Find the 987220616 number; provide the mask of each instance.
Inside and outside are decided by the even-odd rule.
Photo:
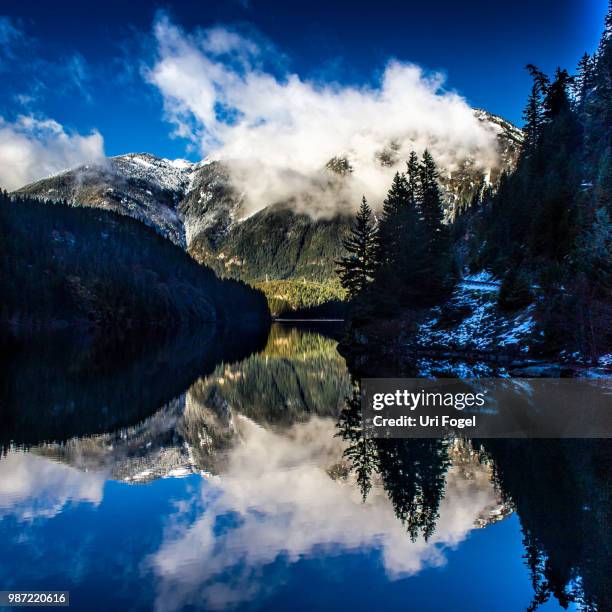
[[[45,607],[60,607],[69,606],[69,591],[0,591],[0,606],[28,607],[32,606]]]

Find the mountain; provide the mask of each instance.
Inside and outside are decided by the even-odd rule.
[[[109,158],[106,164],[82,166],[25,186],[16,192],[50,200],[64,199],[73,204],[103,208],[139,219],[189,252],[199,262],[207,265],[220,274],[253,283],[265,283],[272,280],[307,281],[336,285],[334,262],[342,253],[342,240],[350,224],[350,211],[314,217],[303,211],[296,211],[291,201],[272,201],[253,213],[245,206],[246,194],[234,184],[228,162],[208,159],[195,164],[181,159],[173,161],[142,153]],[[482,160],[466,157],[460,160],[453,172],[440,167],[440,180],[445,196],[448,217],[453,218],[459,208],[468,204],[476,190],[485,182],[496,184],[503,172],[513,168],[522,142],[522,132],[505,120],[481,110],[474,110],[475,116],[496,136],[498,144],[498,161],[483,170]],[[323,170],[328,189],[338,188],[353,172],[350,157],[341,155],[331,159]],[[404,170],[404,160],[399,157],[397,142],[392,142],[376,156],[382,168]]]
[[[16,193],[53,201],[65,200],[69,203],[100,208],[133,217],[156,229],[162,235],[182,247],[186,246],[183,223],[177,209],[179,203],[190,189],[192,177],[199,165],[182,160],[166,160],[145,153],[141,154],[129,154],[108,159],[105,164],[83,165],[20,188]]]

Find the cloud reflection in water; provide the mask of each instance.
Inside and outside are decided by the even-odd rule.
[[[295,425],[283,433],[274,433],[239,415],[236,424],[241,442],[231,450],[224,473],[203,483],[196,506],[178,512],[172,519],[160,549],[144,564],[159,577],[156,606],[160,610],[176,609],[194,603],[213,609],[220,609],[255,599],[274,587],[274,580],[266,574],[265,581],[261,579],[262,569],[281,559],[288,565],[323,552],[333,556],[335,551],[358,549],[379,550],[387,578],[394,579],[413,575],[426,568],[445,564],[445,550],[460,544],[483,517],[499,507],[499,500],[490,481],[490,469],[478,463],[451,467],[446,477],[446,492],[435,532],[427,542],[422,537],[413,542],[396,516],[384,490],[376,484],[364,504],[353,477],[333,478],[329,474],[342,474],[344,443],[335,435],[335,420],[317,417]],[[279,571],[276,584],[284,579]]]

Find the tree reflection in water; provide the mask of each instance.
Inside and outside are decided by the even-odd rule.
[[[447,471],[450,464],[448,453],[450,441],[443,439],[370,439],[363,436],[361,413],[361,392],[359,383],[354,383],[352,395],[346,398],[346,405],[340,415],[338,423],[339,435],[350,444],[344,454],[350,463],[365,501],[371,488],[373,478],[378,477],[393,506],[396,515],[406,528],[413,542],[421,534],[426,540],[433,534],[439,514],[439,508],[444,492]]]
[[[482,461],[491,464],[494,483],[506,503],[514,508],[520,519],[525,550],[524,559],[530,571],[534,595],[528,610],[533,612],[553,596],[564,609],[575,603],[582,611],[612,611],[612,536],[612,506],[611,491],[612,441],[606,440],[490,440],[470,441]],[[396,514],[414,541],[420,533],[426,540],[434,533],[445,486],[445,477],[449,464],[449,439],[368,439],[362,435],[361,394],[359,382],[353,381],[353,389],[338,420],[338,435],[349,444],[345,453],[365,501],[375,480],[380,479]]]
[[[121,352],[83,342],[25,348],[13,347],[0,379],[0,444],[10,451],[0,462],[0,504],[5,516],[55,516],[72,511],[72,500],[91,502],[104,514],[105,478],[143,484],[171,474],[204,473],[199,494],[191,496],[182,516],[184,531],[169,529],[158,549],[147,558],[148,567],[155,574],[163,609],[215,595],[220,589],[241,601],[258,597],[262,573],[282,559],[295,560],[316,557],[321,550],[380,550],[386,574],[394,580],[443,563],[445,551],[465,541],[474,528],[488,525],[516,510],[523,532],[525,561],[531,572],[534,593],[530,611],[555,598],[561,606],[606,612],[612,609],[610,576],[612,543],[610,538],[612,444],[605,440],[373,440],[362,437],[359,386],[351,377],[334,339],[314,330],[276,325],[267,337],[234,335],[237,347],[214,330]],[[228,513],[237,518],[220,534],[216,526]],[[263,586],[271,586],[276,576],[271,569]],[[238,567],[243,580],[235,584],[230,581]],[[30,449],[27,454],[14,452],[14,446]],[[502,547],[497,555],[515,554]]]
[[[552,596],[564,607],[576,602],[583,610],[612,611],[612,506],[611,491],[612,441],[608,440],[485,440],[478,442],[481,448],[493,461],[495,483],[506,499],[512,502],[520,519],[524,538],[525,560],[530,570],[534,592],[534,598],[529,610],[535,610]]]

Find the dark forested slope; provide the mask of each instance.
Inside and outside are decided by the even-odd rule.
[[[269,315],[263,294],[238,281],[221,280],[209,269],[198,264],[181,249],[138,221],[109,211],[71,206],[63,203],[52,204],[26,198],[11,198],[5,193],[0,196],[0,283],[2,298],[0,305],[0,323],[26,327],[51,326],[80,323],[106,328],[174,327],[196,323],[241,319],[265,320]]]
[[[611,350],[612,342],[612,7],[608,13],[602,38],[598,48],[592,56],[584,54],[575,75],[559,68],[551,78],[534,66],[527,66],[534,80],[525,110],[524,145],[515,171],[503,178],[496,193],[484,192],[480,202],[471,208],[463,222],[473,248],[471,265],[476,268],[487,267],[503,279],[499,304],[510,311],[534,302],[545,329],[547,344],[554,350],[565,348],[595,357]]]

